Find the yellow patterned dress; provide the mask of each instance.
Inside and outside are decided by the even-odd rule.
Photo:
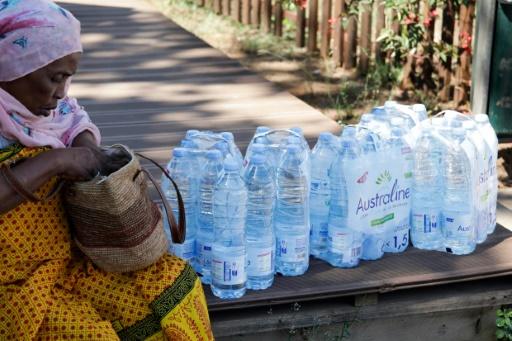
[[[201,284],[191,267],[179,258],[169,255],[163,257],[156,263],[144,270],[130,273],[107,273],[94,266],[73,244],[60,196],[56,196],[44,203],[34,203],[26,202],[0,216],[0,340],[119,340],[213,340],[206,303]],[[11,162],[19,158],[32,157],[44,150],[40,148],[27,148],[16,145],[0,150],[0,163]],[[39,196],[51,191],[57,179],[53,179],[38,191]]]

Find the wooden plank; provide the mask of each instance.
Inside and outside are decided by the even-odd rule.
[[[373,46],[374,50],[374,53],[376,61],[381,62],[384,60],[385,55],[382,50],[382,45],[379,41],[378,43],[377,40],[385,26],[385,7],[383,2],[379,1],[375,1],[374,6],[376,14],[375,17],[375,38]]]
[[[471,54],[472,45],[471,40],[472,36],[475,11],[475,0],[471,0],[466,4],[461,4],[459,18],[460,16],[460,34],[459,51],[461,51],[459,57],[459,63],[456,74],[456,83],[454,95],[454,100],[457,105],[465,104],[469,99],[469,94],[471,86]]]
[[[274,28],[274,35],[278,36],[282,36],[282,32],[283,12],[282,1],[280,0],[276,0],[274,6],[274,21],[275,19]]]
[[[232,18],[238,22],[241,22],[241,0],[232,0],[231,5],[232,11],[231,9]]]
[[[247,25],[250,24],[250,16],[251,4],[251,0],[241,0],[242,10],[242,23]]]
[[[304,47],[305,45],[305,36],[306,14],[306,9],[301,6],[297,6],[297,10],[296,33],[295,42],[297,47]]]
[[[347,27],[344,33],[345,38],[344,41],[344,48],[343,65],[344,69],[348,70],[352,69],[356,66],[357,36],[357,18],[353,15],[348,17],[348,22]]]
[[[446,62],[442,62],[439,68],[440,83],[442,84],[439,94],[439,99],[441,102],[445,102],[449,100],[451,96],[451,88],[452,66],[452,58],[450,54],[447,54]],[[454,38],[453,34],[455,22],[455,9],[453,3],[449,0],[445,5],[443,12],[442,39],[442,41],[449,45],[453,44]]]
[[[486,113],[488,103],[490,76],[492,49],[494,30],[496,7],[496,1],[482,1],[478,3],[476,23],[475,46],[473,64],[479,66],[473,68],[472,73],[471,102],[472,112],[476,114],[481,113]]]
[[[370,61],[371,53],[371,6],[368,4],[360,4],[361,18],[361,24],[360,47],[358,69],[361,75],[366,75],[368,71]]]
[[[222,0],[222,14],[225,16],[229,16],[230,14],[230,7],[231,1],[229,0]]]
[[[261,11],[261,27],[264,33],[270,33],[271,29],[271,25],[272,7],[271,0],[262,0]]]
[[[307,3],[308,7],[307,28],[307,52],[311,53],[317,50],[317,43],[318,21],[318,0],[308,0]]]
[[[334,0],[334,7],[333,16],[335,19],[334,39],[333,40],[333,59],[336,66],[342,66],[343,62],[344,48],[344,29],[341,20],[342,13],[345,11],[345,0]]]
[[[332,8],[332,4],[331,0],[323,0],[322,5],[321,33],[321,37],[320,54],[323,58],[328,58],[330,50],[331,36],[331,31],[333,30],[334,24],[332,24],[331,13]]]
[[[259,27],[260,21],[260,9],[261,7],[260,0],[251,0],[251,25],[255,27]]]
[[[215,14],[221,14],[222,8],[222,0],[213,0],[213,10]]]

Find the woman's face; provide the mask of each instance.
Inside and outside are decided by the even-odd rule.
[[[0,83],[0,87],[6,91],[14,97],[35,115],[42,116],[48,116],[52,110],[56,108],[58,100],[62,99],[66,94],[66,83],[68,78],[76,72],[81,55],[82,54],[78,52],[66,56],[51,63],[46,66],[18,79],[8,82]]]

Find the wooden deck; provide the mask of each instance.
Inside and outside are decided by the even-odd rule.
[[[79,71],[73,81],[71,92],[88,111],[92,119],[100,127],[103,137],[103,144],[122,143],[153,157],[163,165],[168,159],[171,147],[179,143],[187,129],[204,129],[233,132],[238,145],[244,150],[258,125],[265,125],[277,128],[301,126],[311,142],[322,131],[338,132],[338,125],[310,106],[245,68],[166,18],[144,0],[94,0],[69,0],[59,2],[62,6],[73,12],[82,23],[82,39],[84,51]]]

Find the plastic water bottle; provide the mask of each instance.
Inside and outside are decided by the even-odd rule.
[[[308,268],[309,264],[309,221],[308,198],[308,181],[305,173],[301,166],[301,150],[299,145],[295,144],[288,144],[283,155],[277,171],[277,190],[275,214],[276,254],[276,271],[286,276],[296,276],[304,274]]]
[[[444,153],[443,181],[444,185],[442,216],[442,229],[445,242],[446,251],[459,255],[471,253],[476,248],[475,230],[473,214],[473,195],[471,176],[471,162],[463,149],[462,144],[465,139],[465,132],[463,128],[456,128],[452,130],[450,138],[450,147],[445,148]]]
[[[412,110],[416,113],[417,119],[420,122],[428,118],[427,110],[424,104],[415,104],[412,106]]]
[[[234,136],[231,132],[222,132],[221,135],[228,143],[228,148],[229,152],[233,157],[239,166],[239,168],[241,168],[243,164],[243,157],[240,151],[236,145],[235,143]]]
[[[370,130],[362,129],[359,135],[360,155],[358,159],[364,166],[365,169],[369,170],[376,163],[380,161],[379,158],[382,158],[383,151],[378,149],[378,136]],[[369,226],[365,226],[364,230],[362,251],[361,252],[361,259],[366,260],[376,260],[380,258],[384,255],[384,246],[387,231],[376,232]]]
[[[221,153],[217,150],[210,150],[206,152],[206,163],[200,179],[199,188],[198,213],[198,228],[196,240],[196,255],[198,272],[201,274],[201,281],[206,284],[211,284],[211,269],[212,247],[214,236],[213,201],[214,188],[219,179],[222,175],[223,170]]]
[[[177,256],[188,261],[195,267],[195,249],[196,227],[197,188],[198,184],[195,174],[198,166],[195,156],[189,149],[181,148],[175,148],[173,151],[173,156],[167,168],[170,175],[177,184],[180,190],[185,207],[187,227],[186,238],[183,244],[177,244],[171,243],[171,251]],[[174,188],[166,177],[162,175],[162,185],[166,199],[170,204],[173,209],[175,216],[179,218],[178,202]],[[166,232],[170,241],[170,229],[168,221],[165,218],[164,223]]]
[[[341,144],[341,151],[332,166],[330,173],[331,195],[331,200],[328,223],[328,248],[327,261],[332,265],[336,267],[348,268],[355,267],[359,264],[361,254],[362,242],[362,233],[351,230],[347,224],[348,212],[348,195],[344,171],[345,167],[349,167],[358,160],[358,154],[356,141],[348,139],[342,139]]]
[[[224,174],[215,187],[213,199],[214,235],[214,241],[212,249],[212,291],[215,296],[226,299],[240,298],[246,292],[247,272],[246,236],[245,229],[247,206],[247,190],[244,182],[240,175],[237,163],[233,160],[227,159],[224,164]]]
[[[411,148],[404,138],[404,131],[398,126],[395,124],[391,130],[391,136],[388,143],[389,147],[389,162],[403,165],[402,171],[404,175],[404,185],[406,188],[410,188],[413,168],[413,157]],[[410,205],[408,205],[406,214],[402,216],[396,215],[391,226],[383,247],[384,252],[398,253],[406,250],[409,244],[410,220]]]
[[[390,136],[390,130],[388,120],[388,115],[384,107],[374,107],[371,113],[373,118],[368,124],[368,128],[380,135],[382,139],[388,139]]]
[[[475,150],[475,158],[474,181],[476,185],[474,200],[474,204],[476,212],[475,217],[476,241],[477,243],[481,243],[485,241],[487,237],[488,215],[489,204],[488,200],[487,165],[486,155],[490,155],[490,151],[475,123],[472,119],[467,121],[463,122],[463,127],[466,131],[467,138],[471,143]]]
[[[424,126],[413,154],[414,160],[412,194],[411,225],[411,239],[413,244],[416,248],[430,250],[437,250],[442,248],[444,243],[441,226],[442,190],[443,186],[442,169],[444,168],[442,155],[443,151],[442,145],[432,126]]]
[[[327,252],[328,222],[330,197],[330,191],[329,170],[337,155],[337,150],[336,145],[337,141],[335,136],[330,133],[321,133],[311,155],[311,175],[310,198],[310,221],[311,225],[310,236],[310,254],[318,258],[325,259]]]
[[[265,156],[261,153],[254,153],[249,162],[247,170],[244,175],[244,178],[247,188],[248,195],[246,229],[248,266],[247,267],[247,288],[255,290],[266,289],[272,285],[274,276],[274,263],[275,241],[273,226],[273,207],[275,195],[275,185],[270,166],[266,161]]]
[[[345,126],[342,131],[340,137],[345,138],[355,138],[357,134],[357,127],[355,126]]]
[[[259,126],[256,128],[255,135],[265,133],[271,130],[270,129],[270,128],[266,126]]]
[[[474,119],[491,152],[491,154],[488,159],[488,173],[489,181],[488,179],[489,189],[489,215],[487,233],[489,234],[495,231],[496,223],[496,213],[498,189],[498,183],[496,167],[498,152],[498,141],[496,133],[490,123],[487,115],[483,114],[475,115]]]

